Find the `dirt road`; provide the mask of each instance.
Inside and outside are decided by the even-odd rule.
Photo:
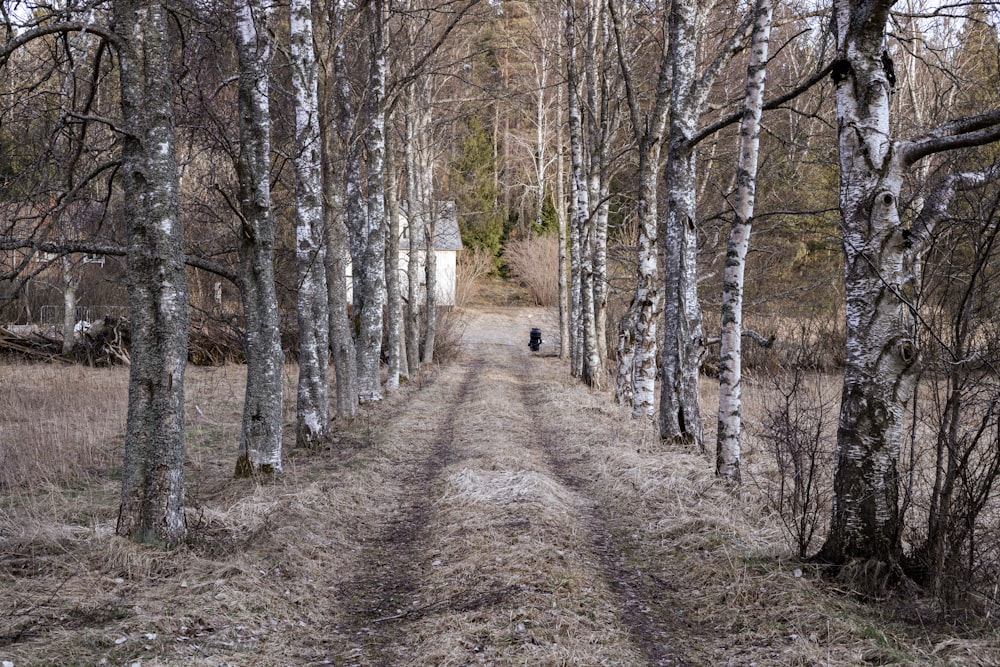
[[[396,509],[380,522],[358,561],[359,569],[340,586],[345,612],[334,628],[330,648],[337,651],[336,663],[364,665],[565,664],[684,665],[670,632],[678,619],[668,597],[657,593],[654,578],[635,569],[629,559],[637,553],[634,517],[624,517],[594,480],[607,463],[587,443],[617,441],[621,434],[595,427],[589,416],[603,411],[604,396],[589,395],[589,405],[568,403],[565,364],[557,359],[557,328],[549,312],[523,309],[474,314],[466,329],[461,357],[403,407],[386,436],[406,443],[405,457],[398,462],[398,484],[385,504]],[[527,350],[528,330],[533,326],[542,327],[546,340],[538,354]]]

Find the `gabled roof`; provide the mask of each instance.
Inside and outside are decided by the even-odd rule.
[[[455,201],[434,201],[435,227],[434,244],[435,250],[458,250],[462,249],[462,243],[456,215]],[[400,208],[401,227],[400,250],[409,250],[410,246],[409,219],[405,206]],[[415,240],[414,245],[419,249],[425,248],[422,229],[415,229],[413,235]]]

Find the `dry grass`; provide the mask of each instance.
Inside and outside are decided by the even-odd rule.
[[[32,365],[14,363],[0,365],[0,493],[19,491],[33,492],[48,486],[87,484],[94,472],[114,465],[119,453],[124,428],[128,370],[120,368],[89,368],[81,366]]]
[[[113,537],[118,490],[113,457],[92,457],[86,476],[0,490],[0,660],[25,665],[558,665],[649,665],[641,637],[668,644],[684,665],[999,664],[1000,642],[990,627],[975,632],[915,622],[920,601],[866,606],[810,566],[792,560],[780,523],[750,486],[735,495],[715,480],[705,456],[664,448],[650,427],[630,420],[604,396],[573,383],[557,358],[527,356],[523,339],[524,311],[490,312],[490,332],[479,331],[474,312],[460,358],[342,424],[328,450],[289,453],[283,478],[265,483],[231,480],[242,404],[242,367],[189,370],[188,544],[170,553],[147,549]],[[62,386],[46,367],[0,367],[24,386]],[[635,623],[647,604],[670,613],[651,622],[664,636]],[[122,413],[108,410],[93,417],[110,433],[120,434]],[[46,410],[74,415],[84,398],[72,394]],[[291,442],[295,368],[288,367],[288,427]],[[64,454],[81,460],[88,445],[70,435]],[[19,423],[5,410],[0,421],[0,444]],[[627,596],[615,582],[624,578],[636,585]],[[626,614],[629,594],[641,603]]]

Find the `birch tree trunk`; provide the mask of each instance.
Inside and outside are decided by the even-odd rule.
[[[351,255],[346,220],[347,213],[343,187],[347,182],[345,174],[337,174],[334,168],[335,156],[348,154],[352,130],[347,83],[345,68],[343,14],[340,7],[334,7],[331,23],[336,44],[333,51],[333,75],[326,79],[327,89],[322,97],[325,118],[335,117],[343,140],[338,142],[338,133],[332,130],[330,123],[323,123],[320,127],[323,144],[322,168],[323,188],[326,194],[325,212],[327,252],[325,257],[329,300],[329,332],[335,377],[336,411],[338,417],[350,417],[357,413],[359,399],[354,328],[351,322],[347,275]]]
[[[664,182],[667,192],[667,213],[661,230],[664,253],[664,319],[665,323],[659,420],[661,439],[691,443],[704,452],[703,432],[698,393],[700,368],[704,350],[701,310],[697,290],[696,140],[698,123],[712,84],[734,54],[740,50],[753,22],[745,19],[702,72],[697,72],[697,51],[702,9],[696,0],[672,0],[669,21],[669,52],[672,71],[666,165],[664,169]]]
[[[71,257],[64,254],[60,259],[60,277],[64,304],[62,330],[63,336],[62,355],[70,355],[75,347],[75,338],[77,295],[80,282],[80,276]]]
[[[357,252],[352,258],[355,275],[355,316],[358,321],[357,353],[360,402],[381,401],[382,393],[380,374],[385,293],[385,255],[387,227],[385,208],[384,160],[385,150],[385,99],[387,68],[384,33],[384,5],[382,0],[373,0],[365,10],[369,29],[369,74],[364,108],[366,150],[367,215],[362,227],[352,231],[358,237],[352,244]]]
[[[174,545],[185,539],[183,470],[184,458],[184,379],[187,356],[188,296],[178,199],[178,170],[176,161],[166,8],[158,2],[146,0],[117,0],[113,4],[113,23],[118,42],[123,127],[122,142],[122,179],[127,238],[127,281],[132,330],[128,406],[122,474],[122,490],[116,533],[137,542]]]
[[[571,287],[571,372],[589,384],[595,380],[600,381],[602,373],[594,371],[601,362],[597,351],[593,283],[593,224],[586,170],[583,121],[577,40],[577,18],[575,2],[570,1],[567,17],[566,33],[567,47],[568,124],[570,145],[571,175],[570,233]]]
[[[737,187],[734,203],[734,217],[729,235],[723,278],[719,380],[720,391],[716,459],[716,475],[734,483],[740,483],[740,447],[742,404],[742,309],[745,266],[754,211],[760,132],[773,6],[773,0],[756,0],[755,21],[748,67],[743,119],[741,124],[737,171]]]
[[[326,266],[329,301],[329,325],[331,348],[335,377],[336,412],[338,417],[345,418],[355,416],[358,406],[357,365],[353,329],[349,315],[347,271],[349,262],[348,236],[339,197],[334,193],[338,191],[340,183],[336,178],[330,165],[332,150],[329,146],[333,132],[324,139],[325,150],[323,174],[324,191],[330,193],[325,210],[327,241]]]
[[[586,145],[589,158],[587,179],[592,210],[588,218],[589,228],[584,241],[585,253],[584,261],[590,268],[584,274],[584,282],[589,284],[588,292],[584,294],[584,328],[586,356],[584,379],[592,387],[603,388],[604,366],[607,358],[607,247],[609,205],[608,190],[608,146],[611,133],[609,95],[605,73],[607,23],[603,0],[585,0],[585,36],[586,48],[584,85],[586,93]],[[591,249],[587,253],[588,236]]]
[[[638,220],[636,293],[619,329],[619,343],[616,394],[620,403],[633,406],[633,418],[653,420],[654,414],[654,397],[657,366],[657,328],[661,306],[658,284],[662,275],[659,263],[658,232],[657,179],[663,135],[665,129],[670,95],[670,60],[661,56],[655,99],[649,114],[644,114],[640,106],[622,27],[621,13],[615,2],[611,0],[608,5],[614,28],[620,65],[623,75],[633,134],[639,153],[639,194],[636,207]]]
[[[385,260],[387,303],[387,316],[386,320],[388,353],[388,370],[385,388],[387,392],[394,392],[398,390],[401,375],[408,375],[402,336],[402,307],[399,254],[400,250],[400,216],[396,184],[397,178],[395,155],[393,145],[391,123],[387,123],[386,138],[386,196],[388,212],[388,233]]]
[[[422,361],[429,364],[434,362],[434,350],[436,342],[437,326],[437,271],[436,250],[435,246],[437,209],[431,195],[427,200],[429,212],[427,219],[424,236],[426,244],[425,256],[426,312],[426,331],[425,335]],[[425,198],[429,195],[429,188],[425,188]],[[424,171],[425,180],[428,174]],[[425,169],[430,166],[425,164]]]
[[[407,98],[406,129],[406,140],[403,145],[406,164],[406,190],[408,225],[408,245],[406,328],[406,354],[411,372],[416,372],[420,367],[419,344],[420,340],[419,305],[419,282],[420,248],[424,245],[422,237],[424,228],[424,211],[419,191],[416,140],[418,130],[417,113],[413,90]]]
[[[281,472],[282,388],[283,353],[280,342],[277,301],[274,277],[275,226],[270,199],[270,151],[269,68],[271,56],[268,10],[257,0],[241,0],[236,3],[237,24],[235,36],[240,70],[239,84],[240,152],[237,163],[241,220],[240,247],[242,287],[241,291],[246,329],[247,376],[242,428],[236,467],[237,477]]]
[[[570,358],[571,342],[571,318],[569,294],[570,280],[569,238],[567,204],[565,193],[565,157],[563,137],[562,106],[561,99],[556,105],[557,149],[556,164],[557,168],[555,192],[555,206],[557,213],[559,246],[558,257],[558,273],[560,332],[560,347],[559,358],[564,359]]]
[[[312,447],[325,440],[329,416],[329,295],[327,290],[322,189],[322,146],[319,127],[318,70],[313,43],[312,4],[310,0],[292,0],[290,6],[290,58],[295,114],[295,156],[293,160],[296,176],[296,265],[298,282],[297,313],[299,336],[299,367],[296,416],[296,446]]]
[[[829,534],[818,558],[840,564],[855,559],[897,564],[902,553],[898,466],[904,411],[913,391],[919,358],[914,305],[919,284],[920,256],[927,246],[935,224],[943,219],[956,190],[983,181],[984,175],[947,174],[933,191],[910,230],[903,227],[899,210],[899,195],[904,173],[926,155],[952,149],[980,145],[1000,139],[1000,110],[951,121],[912,141],[893,141],[890,120],[891,88],[883,60],[887,21],[892,0],[863,3],[853,0],[835,0],[833,22],[838,56],[832,71],[836,92],[839,158],[841,170],[840,202],[845,263],[846,327],[847,348],[837,441],[837,462],[834,480],[834,503]]]
[[[696,130],[701,108],[696,96],[696,50],[699,34],[698,8],[696,0],[673,0],[669,21],[670,60],[672,64],[670,117],[668,135],[668,155],[664,177],[668,201],[663,242],[665,265],[663,371],[659,420],[661,439],[692,443],[704,449],[698,393],[698,383],[703,347],[700,305],[697,292],[696,170],[695,149],[689,142]]]

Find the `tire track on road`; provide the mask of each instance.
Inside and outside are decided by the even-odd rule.
[[[346,620],[334,630],[347,641],[341,652],[342,664],[361,665],[391,665],[393,644],[397,642],[404,623],[420,614],[423,610],[410,608],[410,601],[419,584],[416,568],[421,541],[433,514],[432,489],[440,480],[442,471],[454,460],[455,420],[460,408],[486,360],[474,359],[468,362],[444,411],[438,419],[431,438],[414,458],[402,463],[408,467],[398,479],[399,491],[396,515],[390,518],[360,557],[363,571],[341,587],[340,597],[346,601]],[[420,409],[418,405],[408,405],[407,410]]]
[[[584,469],[586,461],[569,462],[562,454],[559,444],[565,436],[555,432],[548,426],[534,398],[543,387],[542,383],[534,378],[534,371],[528,357],[521,357],[517,366],[521,398],[532,421],[531,429],[537,436],[537,446],[543,450],[549,466],[557,479],[581,498],[581,522],[588,534],[591,549],[599,561],[605,581],[618,600],[620,621],[628,628],[634,643],[642,652],[652,667],[674,667],[689,664],[671,641],[673,626],[673,609],[656,593],[655,584],[635,569],[628,566],[628,553],[634,550],[626,535],[617,535],[611,526],[628,524],[615,518],[614,508],[598,501],[600,495]]]

